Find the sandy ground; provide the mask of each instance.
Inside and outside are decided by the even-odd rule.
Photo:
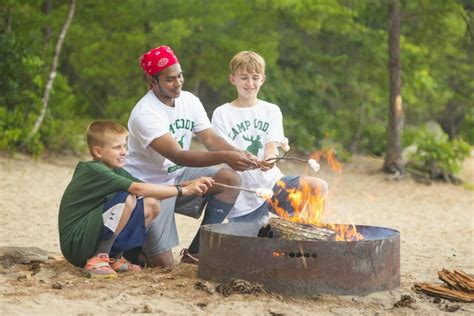
[[[174,270],[148,269],[139,274],[122,274],[118,280],[92,280],[83,277],[81,271],[61,259],[57,229],[57,215],[59,202],[64,189],[69,181],[78,158],[73,157],[36,160],[19,155],[12,157],[0,155],[1,194],[0,205],[0,246],[35,246],[46,250],[55,258],[34,268],[27,264],[0,269],[0,298],[2,315],[47,314],[73,314],[77,315],[150,313],[164,315],[312,315],[316,314],[355,315],[411,314],[428,315],[448,313],[446,308],[457,309],[457,314],[474,314],[474,304],[454,303],[444,300],[435,303],[431,297],[415,293],[412,289],[414,282],[437,282],[437,271],[443,268],[460,270],[474,274],[473,236],[474,228],[474,192],[461,186],[437,183],[428,186],[416,183],[409,179],[401,181],[389,181],[379,171],[383,160],[364,157],[354,157],[353,162],[345,165],[342,175],[334,175],[323,165],[320,176],[328,180],[331,187],[331,194],[328,207],[331,211],[330,221],[390,227],[401,231],[401,287],[395,290],[374,293],[364,297],[324,295],[299,298],[268,294],[236,294],[226,297],[214,292],[215,283],[206,283],[210,291],[197,288],[197,266],[178,264]],[[187,245],[198,227],[198,221],[177,215],[181,245]],[[474,183],[474,158],[466,161],[462,177],[470,183]],[[395,308],[402,295],[409,295],[416,301],[411,307]],[[282,163],[280,167],[288,174],[304,172],[301,166]],[[174,250],[175,258],[179,259],[179,247]]]

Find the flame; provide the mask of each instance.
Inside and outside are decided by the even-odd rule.
[[[310,156],[310,158],[314,159],[319,162],[323,157],[327,162],[331,170],[337,173],[341,173],[342,171],[342,163],[339,162],[335,157],[334,150],[332,149],[327,149],[325,150],[313,152]]]
[[[313,188],[307,180],[300,178],[300,188],[287,188],[285,183],[281,180],[276,183],[278,188],[270,202],[271,207],[282,219],[297,223],[306,224],[310,224],[319,227],[331,229],[336,232],[336,241],[358,241],[364,238],[362,234],[358,233],[355,224],[329,224],[323,222],[323,217],[325,213],[325,198],[321,193],[321,187]],[[338,173],[342,173],[342,164],[335,158],[333,150],[328,150],[313,153],[310,157],[318,161],[325,158],[331,170]],[[279,200],[275,197],[280,195],[280,192],[287,195],[287,202],[293,211],[291,215],[287,212],[284,205],[279,205]]]

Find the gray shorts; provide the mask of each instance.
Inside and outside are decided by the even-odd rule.
[[[148,229],[146,240],[142,248],[147,256],[154,256],[169,250],[179,245],[179,241],[176,224],[174,212],[176,209],[193,207],[199,207],[205,198],[198,196],[183,196],[179,198],[173,197],[160,201],[160,213],[157,218],[155,218]],[[179,177],[175,179],[175,183],[180,183],[184,181],[191,180],[203,176],[212,177],[222,168],[218,167],[211,167],[197,168],[185,167],[183,173]]]

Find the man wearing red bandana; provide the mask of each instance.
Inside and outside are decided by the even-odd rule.
[[[179,193],[179,184],[203,176],[212,177],[217,182],[235,186],[240,185],[240,176],[233,170],[242,171],[258,167],[256,157],[234,147],[228,143],[215,132],[199,99],[190,92],[182,91],[184,79],[179,60],[169,46],[160,46],[147,52],[138,60],[146,75],[150,90],[135,106],[131,113],[128,123],[129,134],[128,143],[129,151],[126,161],[125,167],[132,175],[145,181],[158,184],[175,184]],[[141,250],[147,260],[147,264],[154,266],[169,266],[175,264],[171,249],[179,244],[175,220],[174,212],[199,217],[199,210],[206,206],[202,224],[221,223],[230,211],[239,193],[238,191],[217,186],[213,186],[205,197],[188,197],[180,196],[161,201],[160,214],[153,222],[149,230],[145,244]],[[198,263],[199,251],[199,230],[189,247],[182,251],[182,262],[191,263]],[[209,151],[189,150],[193,133]],[[225,164],[230,167],[212,167],[220,164]]]

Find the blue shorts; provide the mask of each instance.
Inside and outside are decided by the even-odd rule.
[[[286,189],[278,185],[278,182],[274,185],[273,190],[274,193],[271,199],[273,203],[278,200],[278,206],[284,209],[290,215],[294,214],[294,209],[290,202],[288,198],[289,194],[288,189],[294,189],[292,188],[300,189],[300,180],[301,176],[284,176],[279,180],[284,182],[286,186]],[[277,215],[279,214],[269,205],[269,211]]]
[[[144,208],[143,199],[137,199],[136,205],[127,223],[116,239],[111,250],[111,254],[118,253],[136,247],[142,246],[145,241],[147,232],[146,231],[144,216]],[[115,205],[125,203],[129,193],[125,191],[120,191],[106,200],[103,206],[103,213],[107,212],[111,208]],[[111,238],[114,232],[106,226],[103,226],[101,240],[105,240]]]

